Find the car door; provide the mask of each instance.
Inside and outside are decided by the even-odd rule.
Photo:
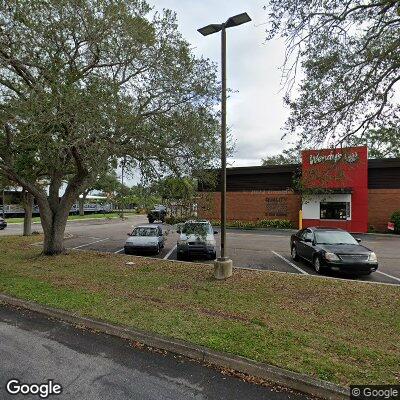
[[[297,248],[297,252],[299,256],[308,260],[312,260],[313,248],[312,242],[313,240],[313,236],[314,236],[312,231],[308,229],[305,229],[301,234],[299,239]]]

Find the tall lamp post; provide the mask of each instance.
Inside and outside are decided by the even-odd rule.
[[[221,107],[221,189],[221,255],[215,262],[215,277],[218,279],[226,279],[232,275],[232,260],[229,259],[226,254],[226,29],[232,27],[240,25],[251,21],[251,19],[247,13],[244,13],[230,17],[226,22],[220,24],[211,24],[197,30],[204,36],[207,36],[221,31],[221,77],[222,84]]]
[[[2,196],[2,216],[4,220],[5,218],[5,190],[3,187]]]

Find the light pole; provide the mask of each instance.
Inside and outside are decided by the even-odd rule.
[[[247,12],[230,17],[225,23],[219,24],[211,24],[197,30],[204,36],[206,36],[221,31],[221,79],[222,83],[221,106],[221,188],[220,186],[221,194],[221,256],[215,262],[215,277],[218,279],[224,279],[232,275],[232,260],[229,259],[226,254],[226,29],[232,27],[240,25],[252,21]]]
[[[3,187],[2,200],[2,216],[4,220],[5,218],[5,190]]]

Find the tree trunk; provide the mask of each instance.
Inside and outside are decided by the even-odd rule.
[[[25,236],[30,236],[32,233],[32,220],[33,204],[34,198],[32,194],[26,191],[25,191],[23,195],[24,199],[23,204],[24,211],[23,234]]]
[[[47,215],[46,222],[42,219],[42,225],[44,232],[43,254],[48,255],[56,255],[64,252],[64,234],[69,213],[69,208],[67,213],[63,210],[59,210],[58,214],[52,215]]]
[[[79,214],[80,216],[84,216],[84,204],[85,200],[83,198],[81,199],[80,197],[78,204],[79,202]]]
[[[51,231],[45,234],[43,249],[43,254],[48,255],[53,255],[60,254],[64,252],[64,241],[63,243],[64,238],[65,224],[59,223],[54,223],[51,228]]]

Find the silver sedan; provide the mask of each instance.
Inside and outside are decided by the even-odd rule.
[[[124,248],[125,254],[129,254],[141,252],[153,253],[158,254],[164,246],[165,239],[162,230],[160,226],[155,224],[147,224],[145,225],[136,226],[131,233],[128,233],[128,239],[126,240]]]

